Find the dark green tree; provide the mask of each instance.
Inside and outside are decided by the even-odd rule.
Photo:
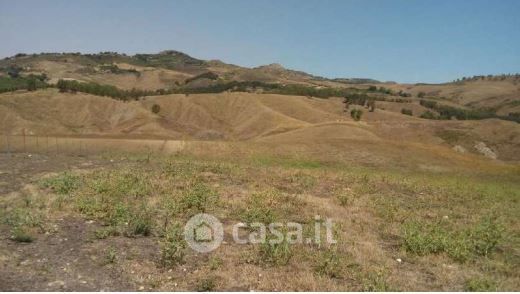
[[[151,109],[154,114],[158,114],[159,113],[161,109],[159,105],[158,104],[154,104]]]

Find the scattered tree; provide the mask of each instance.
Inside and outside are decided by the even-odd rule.
[[[32,78],[29,78],[27,81],[27,90],[29,91],[33,91],[37,90],[37,84],[36,79]]]
[[[408,109],[402,108],[401,111],[402,114],[407,115],[413,116],[413,111],[410,109]]]
[[[352,109],[350,113],[352,118],[356,121],[359,121],[361,119],[363,112],[361,109]]]
[[[161,108],[160,107],[158,104],[154,104],[152,107],[152,109],[151,109],[154,114],[158,114],[159,113]]]
[[[420,115],[421,118],[428,119],[437,119],[437,116],[432,112],[428,110],[424,112],[422,112],[424,113]]]

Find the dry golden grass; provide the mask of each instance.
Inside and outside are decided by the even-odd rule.
[[[242,93],[233,93],[186,95],[172,95],[148,97],[141,101],[125,102],[84,94],[63,94],[51,89],[28,93],[5,93],[0,96],[0,128],[4,134],[19,135],[23,133],[31,135],[43,135],[122,138],[129,139],[148,139],[159,138],[179,140],[240,141],[255,141],[279,145],[283,144],[296,145],[319,152],[326,147],[330,153],[342,148],[349,150],[354,146],[365,146],[355,152],[361,156],[368,157],[369,153],[362,155],[365,149],[382,149],[375,156],[387,157],[383,148],[410,143],[417,143],[450,148],[460,144],[470,153],[478,153],[473,146],[478,142],[484,142],[498,154],[498,158],[504,160],[518,160],[517,148],[520,143],[520,128],[517,123],[498,120],[464,121],[435,121],[402,115],[399,108],[366,112],[360,122],[354,122],[344,111],[340,98],[323,99],[277,95]],[[459,141],[446,141],[442,134],[446,130],[466,133]],[[150,110],[154,104],[160,105],[160,112],[156,115]]]

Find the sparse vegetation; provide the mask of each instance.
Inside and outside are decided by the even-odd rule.
[[[360,109],[354,109],[352,110],[351,110],[350,114],[352,118],[356,121],[362,120],[361,119],[362,115],[363,115],[363,111]]]
[[[408,109],[402,108],[401,111],[402,114],[406,115],[413,116],[413,111],[410,109]]]
[[[516,261],[507,257],[517,242],[504,227],[516,218],[518,204],[512,200],[518,188],[509,177],[482,178],[478,175],[468,175],[467,179],[456,178],[449,174],[381,170],[321,162],[317,165],[306,164],[314,160],[259,157],[211,160],[180,155],[168,157],[144,155],[112,155],[106,158],[118,158],[118,164],[79,173],[71,172],[59,173],[40,181],[42,191],[39,198],[1,199],[2,224],[7,226],[11,237],[14,227],[25,233],[11,239],[21,242],[36,240],[44,245],[48,238],[64,238],[66,223],[80,219],[72,227],[91,228],[86,239],[99,249],[97,266],[117,269],[128,262],[142,262],[146,257],[147,271],[161,278],[153,282],[159,289],[170,283],[167,277],[178,271],[210,271],[220,277],[212,282],[203,281],[203,275],[186,276],[186,284],[180,284],[179,289],[214,289],[234,285],[225,276],[234,272],[230,265],[244,263],[256,275],[267,269],[275,273],[305,274],[307,281],[289,278],[290,287],[305,289],[308,281],[336,289],[368,290],[415,289],[416,285],[405,284],[400,271],[408,275],[433,266],[432,275],[450,287],[471,290],[510,289]],[[262,223],[294,221],[302,223],[305,237],[312,237],[314,215],[334,217],[334,235],[338,243],[331,246],[312,244],[290,244],[286,238],[281,244],[270,243],[278,236],[269,233],[266,242],[251,246],[243,246],[224,244],[210,256],[192,254],[183,237],[183,225],[189,217],[200,211],[210,212],[226,222]],[[432,258],[444,258],[458,264],[450,272],[459,282],[448,281],[436,274],[442,267],[431,262]],[[383,243],[401,245],[403,250],[393,247],[365,246],[368,234]],[[62,197],[66,200],[61,208],[52,207],[52,201],[38,202],[41,197]],[[486,215],[490,207],[501,212],[500,218],[476,216]],[[501,271],[489,276],[487,267],[499,267]],[[362,218],[344,219],[353,211]],[[114,244],[124,244],[125,251],[115,250]],[[506,281],[504,285],[495,283],[495,275]],[[40,238],[45,231],[47,222],[51,231],[46,237]],[[401,261],[391,264],[399,256],[407,265],[400,267]],[[51,221],[39,215],[38,211],[50,215]],[[466,279],[469,269],[476,278]],[[388,265],[384,268],[373,267],[384,262]],[[244,232],[256,232],[252,226]],[[218,202],[210,195],[220,195]],[[65,215],[65,221],[57,220]],[[156,256],[155,262],[148,256]]]
[[[161,244],[161,262],[163,266],[168,267],[172,267],[176,265],[184,262],[185,251],[186,245],[182,231],[182,227],[178,224],[172,224],[167,230]]]
[[[517,117],[513,116],[503,116],[497,115],[493,109],[464,109],[440,104],[435,101],[425,100],[420,100],[420,104],[425,107],[435,111],[439,114],[435,116],[432,112],[428,111],[421,115],[422,118],[433,119],[450,119],[455,118],[459,120],[476,120],[492,118],[496,118],[513,121],[520,122]]]
[[[151,109],[154,114],[158,114],[159,113],[161,109],[159,105],[158,104],[154,104]]]
[[[80,92],[92,94],[102,96],[106,96],[122,100],[129,100],[131,99],[136,100],[141,97],[155,95],[158,93],[155,91],[149,91],[133,89],[131,90],[122,90],[114,86],[110,85],[103,85],[91,82],[86,83],[73,80],[59,80],[56,85],[60,92],[68,92],[73,93]]]
[[[55,193],[63,195],[71,193],[79,187],[81,179],[78,175],[75,175],[70,172],[64,172],[56,176],[44,179],[40,182],[41,186],[52,189]]]
[[[497,291],[497,286],[495,282],[489,279],[481,278],[473,278],[467,280],[465,286],[465,291],[478,292],[492,292]]]
[[[198,281],[196,288],[196,291],[201,292],[206,292],[213,291],[215,288],[215,277],[214,277],[210,276],[212,277],[207,277],[202,279]]]
[[[107,250],[105,258],[105,264],[111,264],[115,263],[115,262],[117,258],[117,252],[115,248],[111,247],[110,246]]]
[[[217,80],[219,77],[218,75],[212,72],[206,72],[188,79],[185,80],[185,84],[187,84],[193,81],[201,79]]]
[[[269,233],[264,243],[260,243],[258,255],[260,262],[273,265],[277,265],[279,266],[288,264],[293,254],[291,246],[286,237],[285,237],[281,243],[277,242],[272,242],[276,240],[276,237]]]
[[[184,194],[181,202],[185,211],[193,210],[197,213],[202,213],[207,211],[209,207],[215,205],[218,200],[218,195],[203,183],[199,182],[195,182]]]
[[[218,257],[212,256],[208,262],[210,270],[217,270],[223,265],[223,261],[222,259]]]
[[[10,92],[18,90],[23,90],[34,91],[38,89],[47,87],[47,85],[44,81],[40,80],[40,76],[31,75],[26,77],[19,76],[13,77],[6,77],[0,76],[0,93],[6,92]]]
[[[502,238],[503,230],[500,225],[490,218],[485,218],[474,227],[467,231],[463,232],[447,228],[448,224],[438,223],[432,224],[428,224],[416,222],[409,222],[404,225],[404,246],[407,251],[420,255],[444,253],[456,260],[463,262],[469,259],[473,256],[487,256],[491,253]]]
[[[133,74],[137,76],[140,76],[140,72],[134,69],[122,69],[115,64],[103,64],[101,65],[100,66],[100,70],[115,74]]]
[[[365,277],[363,281],[364,282],[363,289],[364,291],[379,292],[386,292],[393,291],[388,284],[386,277],[383,271],[379,270],[374,272],[369,272]]]
[[[317,263],[315,269],[317,274],[331,278],[342,278],[345,265],[346,265],[346,261],[343,255],[338,253],[336,247],[327,248],[318,252]]]
[[[109,102],[122,108],[119,112],[125,119],[110,131],[122,136],[136,128],[139,136],[163,136],[161,125],[146,125],[150,121],[126,122],[127,110],[139,106],[139,117],[161,118],[161,123],[175,122],[175,134],[190,138],[197,130],[211,127],[231,138],[234,142],[184,141],[178,151],[172,141],[144,139],[132,146],[147,147],[142,153],[112,152],[100,155],[67,156],[61,152],[68,144],[60,142],[60,152],[33,153],[31,147],[47,143],[27,135],[27,153],[3,154],[0,187],[5,197],[0,197],[0,230],[5,236],[1,246],[3,266],[0,273],[23,277],[44,289],[57,290],[61,285],[47,285],[67,268],[70,280],[88,282],[85,287],[106,281],[156,290],[192,290],[211,291],[216,289],[293,290],[466,290],[470,291],[515,290],[518,284],[516,250],[519,246],[517,222],[519,207],[518,168],[506,158],[515,151],[505,145],[516,138],[514,128],[497,128],[493,122],[428,122],[415,120],[411,129],[394,114],[388,124],[384,117],[390,112],[413,115],[411,106],[390,103],[420,103],[399,87],[415,94],[418,90],[415,85],[381,87],[364,84],[349,88],[324,87],[314,81],[298,85],[255,82],[234,82],[231,77],[218,71],[220,76],[198,75],[209,87],[193,89],[170,80],[172,88],[141,92],[70,81],[60,84],[65,92],[87,91],[123,100],[136,99],[142,95],[163,95],[175,93],[252,92],[257,94],[192,95],[188,98],[176,94],[162,99],[148,98],[141,103]],[[314,222],[323,225],[327,217],[333,220],[336,245],[312,243],[292,244],[286,239],[280,244],[271,243],[277,236],[269,232],[266,242],[244,246],[232,243],[228,234],[231,225],[240,222],[246,224],[241,233],[259,233],[252,223],[295,222],[302,224],[304,238],[314,237]],[[119,63],[159,66],[163,68],[184,68],[191,73],[205,72],[197,61],[187,64],[181,61],[187,57],[173,52],[132,58],[107,52],[86,57],[77,53],[54,57],[61,62],[78,63],[92,69],[123,75],[122,68],[110,66]],[[221,219],[226,231],[225,242],[213,253],[199,254],[190,249],[183,235],[184,224],[191,216],[201,212],[209,213]],[[16,110],[26,106],[17,102],[59,97],[67,109],[57,130],[74,130],[74,137],[83,134],[83,127],[105,129],[107,116],[93,123],[65,119],[72,110],[75,117],[90,116],[70,107],[70,95],[57,95],[55,89],[32,93],[4,94],[3,107]],[[459,98],[421,85],[425,92],[421,104],[427,111],[414,114],[429,119],[478,119],[479,111],[470,109],[481,104],[456,107]],[[483,133],[500,155],[500,163],[454,152],[447,145],[459,145],[472,152],[470,145]],[[14,125],[13,131],[26,127],[23,123],[31,115],[19,111],[20,116],[8,117],[7,126]],[[11,82],[29,78],[21,67],[18,72],[1,76]],[[372,112],[376,104],[387,109],[364,117],[365,123],[352,123],[347,116],[360,121],[363,111]],[[184,102],[195,107],[170,119],[173,108]],[[315,100],[334,96],[343,97],[347,109],[341,117],[339,99]],[[280,99],[274,95],[261,96],[260,92],[307,96]],[[237,265],[248,275],[242,281],[235,280]],[[177,120],[181,116],[197,117],[201,112],[208,120]],[[26,132],[39,133],[43,125],[28,125]],[[22,89],[29,90],[47,81],[43,78]],[[23,145],[21,138],[11,136],[9,144]],[[195,130],[176,132],[184,124],[194,126]],[[275,124],[262,122],[265,117],[274,119]],[[75,137],[73,151],[81,148]],[[400,140],[417,136],[412,143]],[[38,122],[48,114],[37,113]],[[488,112],[506,113],[508,108]],[[30,54],[17,61],[33,58]],[[518,118],[512,111],[509,117]]]
[[[421,118],[430,119],[438,119],[436,115],[432,112],[428,110],[424,112],[420,115]]]
[[[27,231],[24,227],[18,226],[13,229],[12,232],[11,240],[18,242],[25,243],[30,243],[34,241],[34,237],[30,234]]]
[[[148,208],[144,205],[140,206],[142,207],[136,209],[130,216],[128,220],[128,226],[129,230],[128,231],[131,236],[139,235],[147,236],[151,235],[153,226],[152,215]]]

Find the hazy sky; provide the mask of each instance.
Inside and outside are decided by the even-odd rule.
[[[197,0],[183,1],[96,1],[30,1],[0,0],[0,58],[22,52],[27,53],[77,51],[84,52],[115,51],[129,53],[151,53],[173,48],[201,59],[217,59],[244,66],[256,66],[276,62],[290,68],[328,77],[365,77],[403,82],[439,82],[448,81],[462,76],[520,72],[520,0],[468,0],[428,1],[412,0],[308,1],[304,0],[252,1]]]

